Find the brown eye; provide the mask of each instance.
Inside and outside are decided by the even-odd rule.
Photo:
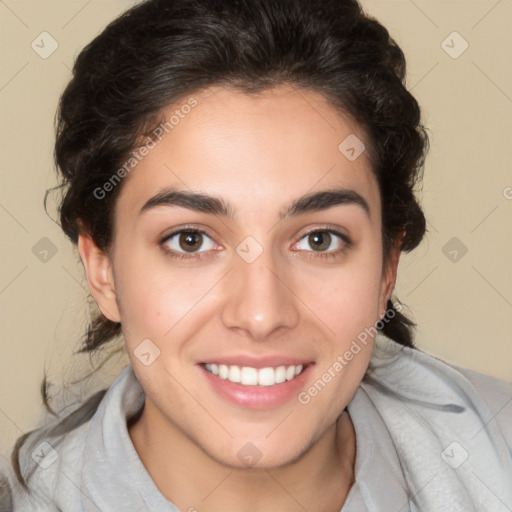
[[[211,238],[205,233],[195,230],[181,230],[170,235],[162,242],[175,253],[200,253],[205,252],[214,248],[215,244]]]
[[[202,239],[202,235],[199,233],[186,232],[180,234],[179,239],[179,244],[180,248],[187,252],[193,252],[199,248],[200,248],[203,242]]]
[[[312,248],[316,251],[324,251],[328,249],[331,243],[332,238],[330,233],[326,232],[319,231],[308,235],[308,242]]]
[[[334,257],[341,254],[353,245],[348,236],[331,228],[327,229],[317,229],[303,235],[301,239],[294,246],[295,249],[318,257]]]

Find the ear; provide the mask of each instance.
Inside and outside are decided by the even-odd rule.
[[[85,270],[89,289],[100,310],[105,317],[114,322],[120,322],[120,316],[117,303],[111,262],[107,254],[100,250],[90,236],[86,234],[80,234],[78,238],[78,248]]]
[[[384,270],[380,289],[379,308],[379,320],[385,316],[387,309],[387,303],[391,296],[396,283],[397,271],[401,250],[400,252],[400,244],[394,244],[391,250],[387,266]]]

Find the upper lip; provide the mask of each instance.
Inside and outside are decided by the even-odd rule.
[[[202,364],[213,364],[231,366],[249,367],[258,368],[286,366],[294,366],[305,365],[312,362],[311,360],[301,358],[278,355],[260,356],[260,357],[248,355],[231,355],[225,356],[213,357],[203,361]]]

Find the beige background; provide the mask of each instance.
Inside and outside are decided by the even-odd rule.
[[[511,152],[512,118],[512,30],[512,0],[365,0],[362,5],[384,23],[403,48],[409,61],[408,84],[424,109],[424,120],[430,131],[432,147],[427,163],[421,199],[427,216],[430,231],[422,244],[411,254],[401,256],[396,294],[410,308],[407,312],[418,324],[416,343],[422,349],[448,361],[512,381],[512,346],[509,326],[512,315],[512,160]],[[53,120],[59,94],[69,78],[75,55],[115,16],[133,3],[126,1],[28,1],[0,0],[1,61],[0,65],[1,153],[0,226],[3,246],[0,270],[1,345],[0,362],[0,453],[7,454],[15,438],[34,426],[41,414],[39,388],[46,366],[52,380],[66,382],[83,370],[83,360],[72,356],[87,319],[85,282],[76,253],[55,224],[45,215],[42,203],[45,189],[56,183],[52,165]],[[59,43],[56,51],[44,60],[30,45],[45,30]],[[34,246],[46,236],[58,251],[44,263],[36,256]],[[454,249],[453,242],[467,247],[467,253],[452,262],[445,254]],[[107,382],[125,360],[120,358],[103,375]],[[469,48],[454,59],[443,48],[453,53],[462,50],[465,39]],[[449,36],[456,30],[461,36]]]

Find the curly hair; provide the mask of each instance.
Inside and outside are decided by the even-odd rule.
[[[61,179],[62,200],[59,209],[61,227],[73,244],[77,244],[79,233],[86,232],[102,251],[108,252],[113,238],[113,212],[122,183],[100,198],[93,192],[105,184],[130,156],[157,123],[163,109],[194,93],[215,85],[232,87],[250,94],[286,84],[321,93],[336,110],[352,119],[365,131],[371,167],[379,186],[382,208],[383,264],[388,264],[391,249],[398,245],[401,251],[411,251],[420,243],[426,231],[425,217],[415,195],[415,186],[421,181],[428,140],[417,101],[405,87],[406,64],[403,52],[381,24],[363,11],[357,0],[205,0],[146,0],[131,8],[113,21],[81,51],[74,64],[72,78],[61,96],[56,119],[55,164]],[[84,337],[81,351],[94,351],[121,334],[121,324],[110,321],[97,311]],[[395,314],[382,326],[382,333],[399,343],[413,348],[413,328],[417,325],[399,311],[389,298],[387,308]],[[18,453],[26,435],[16,445],[13,457],[19,479],[23,483],[18,464]],[[91,414],[76,414],[75,427]],[[98,397],[88,401],[97,407]]]

